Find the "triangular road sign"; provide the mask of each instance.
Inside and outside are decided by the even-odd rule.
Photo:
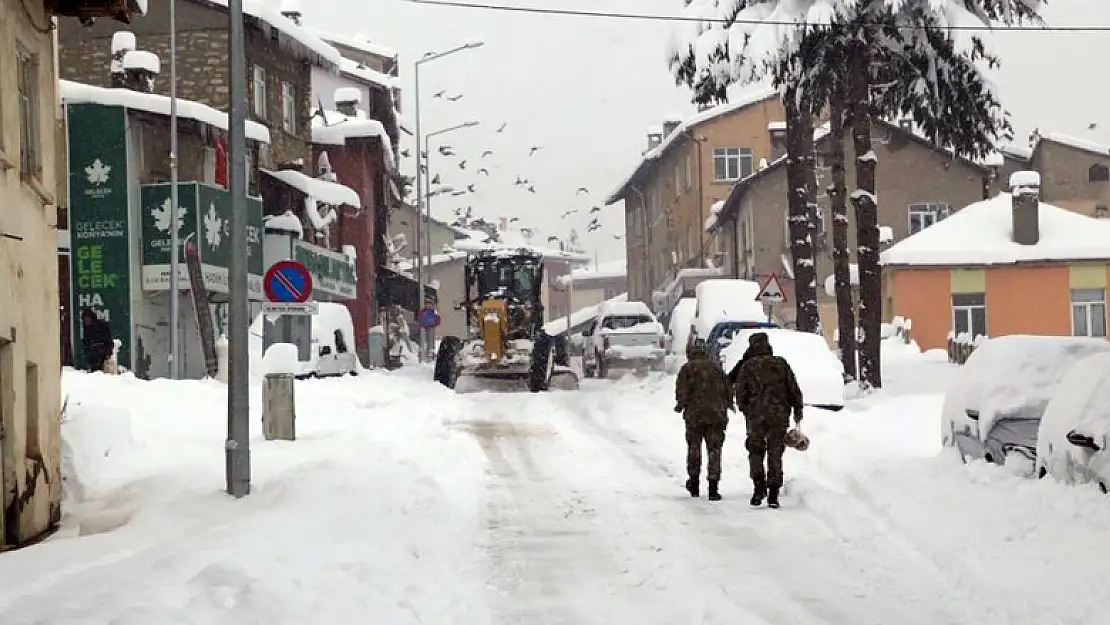
[[[767,280],[762,286],[756,300],[768,305],[775,304],[782,304],[787,302],[787,298],[784,290],[776,274],[772,272]]]

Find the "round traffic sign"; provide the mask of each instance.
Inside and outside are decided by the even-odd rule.
[[[440,315],[436,309],[428,307],[421,310],[418,315],[418,321],[421,327],[426,328],[437,328],[441,321]]]
[[[312,293],[313,285],[311,275],[305,266],[297,261],[284,260],[273,264],[267,271],[263,279],[263,288],[268,301],[276,303],[303,303],[309,300]]]

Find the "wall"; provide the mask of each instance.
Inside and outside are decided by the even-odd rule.
[[[61,519],[60,431],[61,385],[59,306],[55,194],[57,190],[54,105],[57,99],[52,36],[35,30],[50,19],[42,13],[40,1],[0,0],[0,231],[0,315],[0,504],[0,549],[22,545],[50,531]],[[37,58],[37,118],[34,123],[39,154],[37,171],[26,181],[20,177],[20,129],[16,53],[17,44]]]
[[[325,110],[335,110],[334,94],[338,88],[353,88],[358,90],[361,94],[363,105],[370,101],[370,88],[361,82],[337,73],[318,67],[313,67],[311,71],[311,106],[314,107],[322,104]]]
[[[421,233],[421,242],[417,245],[417,220],[415,211],[407,205],[393,208],[389,214],[389,237],[404,233],[407,244],[400,254],[404,258],[413,262],[415,267],[415,258],[417,250],[423,248],[423,237],[426,236],[426,231]],[[450,246],[458,237],[455,231],[440,222],[433,221],[431,225],[431,247],[433,255],[442,253],[444,246]]]
[[[1110,206],[1110,181],[1090,182],[1088,178],[1089,168],[1094,164],[1110,166],[1110,155],[1097,153],[1042,138],[1034,154],[1034,167],[1041,175],[1042,189],[1041,193],[1042,201],[1075,211],[1088,216],[1095,216],[1095,205]],[[1005,182],[1008,186],[1008,177]]]
[[[436,337],[453,336],[467,338],[465,311],[455,309],[455,305],[465,299],[464,259],[458,259],[432,265],[429,270],[430,279],[437,280],[439,284],[438,294],[439,298],[438,310],[441,317],[441,324],[436,330]]]

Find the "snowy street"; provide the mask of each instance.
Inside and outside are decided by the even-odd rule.
[[[6,624],[147,623],[544,623],[917,624],[1090,623],[1110,595],[1104,584],[1107,565],[1089,554],[1110,528],[1110,514],[1096,488],[1068,488],[1051,480],[1029,481],[987,464],[962,465],[955,454],[939,453],[941,392],[954,368],[931,354],[889,357],[889,388],[834,414],[811,410],[806,423],[813,447],[786,455],[788,490],[781,510],[749,507],[742,424],[735,418],[726,443],[722,503],[689,498],[684,491],[684,444],[680,418],[672,412],[673,376],[586,381],[579,392],[456,395],[432,383],[423,368],[298,383],[298,441],[268,444],[256,431],[252,496],[237,502],[223,494],[223,387],[214,382],[140,382],[132,378],[66,373],[70,411],[63,429],[67,449],[67,515],[60,533],[41,545],[5,555],[0,564],[0,608]]]

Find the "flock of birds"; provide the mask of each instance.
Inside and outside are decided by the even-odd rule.
[[[446,195],[457,198],[477,193],[480,186],[484,188],[496,174],[491,174],[491,168],[496,171],[497,167],[486,164],[491,162],[490,157],[496,156],[493,150],[485,149],[469,157],[462,155],[451,144],[445,143],[432,148],[433,154],[420,150],[418,166],[428,181],[425,191],[429,197]],[[561,215],[561,219],[581,223],[581,217],[573,217],[587,210],[588,219],[585,225],[586,233],[598,232],[603,226],[600,219],[601,206],[594,205],[588,208],[578,208],[565,211]],[[429,172],[430,157],[437,154],[441,157],[456,158],[455,167]],[[476,219],[473,205],[456,207],[453,212],[457,223],[468,223]],[[517,174],[511,184],[522,191],[531,194],[537,194],[535,184],[525,176]],[[463,98],[463,94],[450,95],[444,90],[433,94],[432,98],[456,103]],[[534,145],[527,150],[526,158],[534,158],[544,150],[544,146]],[[589,188],[579,187],[574,194],[576,198],[590,195]],[[505,121],[496,128],[495,133],[499,135],[505,132],[509,124]],[[403,158],[412,158],[412,152],[406,148],[399,153]],[[521,221],[520,217],[510,217],[509,224],[515,224]],[[560,242],[562,238],[554,236],[548,238],[548,242]],[[570,225],[571,239],[576,238],[576,228]],[[463,184],[451,184],[461,176],[465,177]],[[623,239],[623,234],[612,235],[614,239]]]

